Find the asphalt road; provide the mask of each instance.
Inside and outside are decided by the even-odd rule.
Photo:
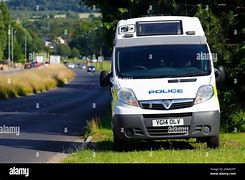
[[[99,73],[87,73],[77,68],[75,79],[71,82],[63,87],[47,92],[31,96],[7,100],[0,100],[0,128],[4,129],[6,133],[0,133],[0,163],[45,163],[58,162],[71,153],[82,147],[84,140],[82,136],[87,121],[94,117],[101,117],[110,107],[110,96],[108,88],[101,88],[99,85]],[[12,133],[7,133],[8,129],[6,128],[11,128]],[[20,133],[17,132],[19,127]]]
[[[1,69],[0,74],[12,74],[20,72],[26,70],[22,68],[15,68],[17,69],[7,70],[2,70]]]

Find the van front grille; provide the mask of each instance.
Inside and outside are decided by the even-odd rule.
[[[192,107],[194,103],[194,99],[175,99],[173,100],[153,100],[139,101],[140,106],[144,109],[161,110],[167,110],[178,109],[183,108]],[[166,102],[164,101],[168,101],[168,104],[163,104]]]

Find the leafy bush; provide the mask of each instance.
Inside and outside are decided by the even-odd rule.
[[[238,132],[245,132],[245,112],[244,110],[241,110],[237,111],[231,114],[230,117],[229,127],[230,131],[233,129],[233,131]]]

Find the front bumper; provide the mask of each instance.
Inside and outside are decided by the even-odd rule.
[[[150,140],[180,138],[178,139],[185,138],[192,138],[205,137],[216,136],[219,134],[220,116],[219,111],[206,111],[204,112],[183,113],[167,114],[159,114],[131,115],[133,114],[128,115],[122,114],[124,115],[115,114],[113,117],[112,123],[114,136],[118,139],[125,140]],[[184,126],[176,126],[173,128],[181,128],[177,132],[167,126],[163,127],[153,127],[152,120],[162,118],[171,118],[174,117],[183,118],[184,122]]]

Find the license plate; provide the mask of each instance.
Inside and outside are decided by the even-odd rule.
[[[152,125],[153,127],[164,126],[175,126],[184,125],[184,121],[183,118],[161,118],[163,119],[158,119],[152,120]]]

